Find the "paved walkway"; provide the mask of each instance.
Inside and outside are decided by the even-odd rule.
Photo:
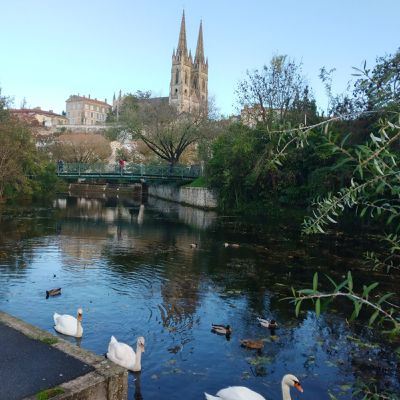
[[[89,372],[94,370],[94,368],[63,352],[55,348],[40,341],[29,338],[18,331],[0,322],[0,399],[5,400],[20,400],[25,397],[33,395],[44,389],[53,387],[76,378]]]

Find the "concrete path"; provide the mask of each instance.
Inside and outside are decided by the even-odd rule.
[[[44,389],[54,387],[68,381],[72,380],[89,372],[94,370],[93,367],[53,347],[40,341],[32,339],[24,335],[20,332],[10,327],[0,323],[0,399],[15,400],[19,400],[35,394]]]

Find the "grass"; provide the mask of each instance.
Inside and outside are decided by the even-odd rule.
[[[58,339],[57,338],[49,337],[45,337],[43,338],[39,338],[40,341],[46,344],[51,345],[58,343]]]
[[[54,387],[56,388],[52,388],[44,390],[40,392],[36,395],[36,400],[46,400],[56,396],[60,394],[64,393],[64,391],[63,389],[59,387]]]
[[[207,187],[207,183],[205,177],[202,176],[197,178],[194,181],[187,185],[184,186],[188,187],[202,187],[206,188]]]

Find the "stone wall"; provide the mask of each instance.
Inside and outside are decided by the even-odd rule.
[[[157,197],[167,200],[176,202],[204,209],[213,209],[217,208],[217,197],[215,193],[209,189],[198,187],[180,187],[180,188],[170,185],[148,186],[148,194]]]

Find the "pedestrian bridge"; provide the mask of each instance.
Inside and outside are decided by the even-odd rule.
[[[83,180],[86,181],[116,181],[120,183],[139,182],[143,182],[151,180],[155,181],[159,180],[166,181],[191,181],[202,175],[202,170],[200,165],[194,165],[188,166],[180,165],[172,166],[166,165],[140,164],[126,163],[123,169],[118,165],[113,165],[101,163],[94,163],[90,164],[80,163],[63,163],[58,162],[57,167],[57,175],[62,178],[69,181]]]

